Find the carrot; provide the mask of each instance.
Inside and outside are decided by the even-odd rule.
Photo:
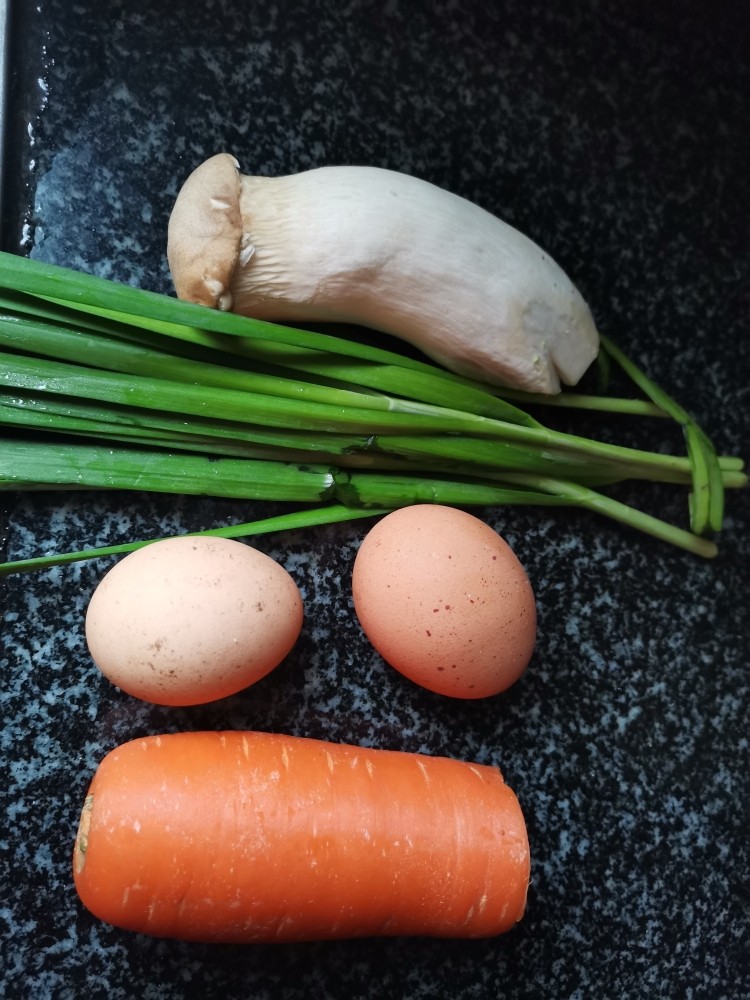
[[[100,762],[86,797],[74,850],[74,879],[80,899],[95,916],[118,927],[163,937],[210,942],[283,942],[385,935],[422,935],[469,938],[494,935],[509,930],[524,914],[530,866],[527,832],[519,803],[497,768],[438,757],[328,743],[318,740],[252,732],[195,732],[140,738],[114,749]]]

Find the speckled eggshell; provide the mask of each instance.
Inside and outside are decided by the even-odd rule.
[[[303,618],[302,599],[295,581],[281,565],[263,553],[241,542],[212,536],[182,536],[154,542],[126,556],[103,577],[92,596],[86,613],[85,634],[91,656],[104,675],[124,691],[143,700],[166,705],[194,705],[232,695],[263,678],[287,656],[298,638]]]
[[[536,636],[536,606],[531,584],[518,558],[504,540],[482,520],[460,509],[438,505],[418,504],[392,512],[376,524],[362,541],[353,566],[352,591],[355,610],[364,632],[374,647],[390,665],[419,685],[443,695],[466,699],[487,697],[505,690],[522,675],[533,653]]]

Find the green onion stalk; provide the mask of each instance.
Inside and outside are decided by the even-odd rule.
[[[453,374],[432,363],[343,336],[285,326],[208,309],[168,296],[10,254],[0,254],[0,490],[98,489],[135,490],[293,503],[302,509],[245,524],[213,529],[206,533],[237,537],[376,516],[412,503],[429,502],[466,507],[504,505],[566,506],[591,511],[695,554],[712,558],[724,517],[725,491],[748,483],[740,458],[718,455],[706,433],[608,338],[602,338],[602,359],[617,365],[638,391],[633,398],[566,391],[551,397],[500,389]],[[669,454],[615,444],[551,428],[531,414],[540,405],[673,420],[682,428],[686,454]],[[687,488],[686,526],[675,525],[615,499],[606,488],[636,479]],[[0,564],[0,575],[134,550],[149,540]]]

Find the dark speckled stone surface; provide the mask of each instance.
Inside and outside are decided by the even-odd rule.
[[[416,689],[382,664],[359,632],[349,598],[349,573],[364,526],[329,528],[255,540],[289,569],[304,591],[306,622],[299,644],[285,664],[251,690],[209,707],[171,711],[137,702],[110,686],[90,663],[82,634],[86,602],[109,562],[91,562],[0,582],[2,807],[0,838],[0,991],[5,998],[344,998],[348,1000],[674,998],[732,1000],[750,996],[749,927],[748,496],[730,495],[720,557],[708,563],[590,516],[518,508],[481,512],[514,546],[536,587],[540,639],[529,671],[509,693],[481,703],[455,703]],[[164,256],[166,220],[180,183],[197,162],[220,149],[232,150],[248,172],[291,172],[326,163],[367,163],[414,173],[476,201],[528,233],[557,258],[585,293],[600,325],[701,420],[722,451],[748,456],[750,204],[748,10],[746,3],[481,2],[462,0],[282,4],[218,2],[136,5],[108,0],[15,3],[3,209],[4,248],[158,290],[171,290]],[[474,943],[394,940],[241,948],[188,945],[122,933],[95,921],[77,904],[69,862],[79,807],[96,763],[112,746],[145,733],[202,728],[257,728],[499,763],[525,806],[534,857],[526,920],[504,938]],[[5,497],[0,546],[7,559],[207,527],[281,509],[163,496],[40,493]],[[669,425],[576,418],[575,427],[667,450],[682,447]],[[626,488],[624,497],[684,524],[685,496],[667,488]]]

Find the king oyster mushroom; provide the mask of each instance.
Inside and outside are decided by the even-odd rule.
[[[386,169],[357,166],[329,166],[281,177],[242,176],[236,158],[222,152],[199,165],[184,183],[171,213],[168,231],[168,259],[177,295],[183,299],[261,319],[289,323],[346,321],[402,338],[453,372],[499,385],[545,394],[558,393],[562,384],[575,385],[596,356],[600,339],[589,307],[563,270],[533,241],[477,205],[422,180]]]

